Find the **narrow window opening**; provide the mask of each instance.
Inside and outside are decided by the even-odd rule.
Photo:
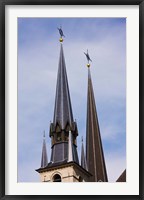
[[[55,174],[53,178],[53,182],[61,182],[61,176],[59,174]]]
[[[83,179],[80,175],[79,180],[79,182],[83,182]]]

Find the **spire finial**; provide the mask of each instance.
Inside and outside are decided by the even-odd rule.
[[[90,66],[89,60],[90,61],[92,62],[92,61],[89,55],[88,50],[87,48],[87,53],[84,52],[84,53],[86,56],[88,63],[87,62],[87,67],[91,67]]]
[[[56,28],[59,30],[60,38],[59,40],[62,44],[63,40],[63,36],[64,38],[65,36],[63,33],[62,26],[59,27],[61,28]]]

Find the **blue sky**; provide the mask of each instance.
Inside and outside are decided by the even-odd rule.
[[[87,61],[83,52],[88,49],[92,60],[91,69],[91,73],[95,97],[98,116],[103,146],[109,182],[114,182],[126,167],[126,22],[125,18],[19,18],[18,21],[18,182],[35,182],[40,180],[38,173],[34,170],[40,167],[41,155],[43,136],[43,132],[45,129],[46,135],[48,158],[49,161],[51,152],[49,133],[49,125],[53,118],[58,63],[60,50],[58,27],[62,25],[65,36],[63,45],[67,71],[71,99],[74,118],[76,119],[78,126],[79,134],[78,139],[78,152],[80,158],[81,140],[82,135],[85,141],[86,129],[86,116],[87,94],[87,69],[86,65]]]

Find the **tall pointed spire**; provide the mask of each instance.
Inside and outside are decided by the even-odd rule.
[[[90,180],[90,182],[96,182],[101,181],[106,182],[108,181],[107,176],[106,168],[105,163],[101,139],[99,126],[97,114],[95,101],[92,83],[89,65],[88,68],[88,83],[87,102],[87,116],[86,135],[86,156],[88,167],[88,171],[93,175]]]
[[[45,133],[44,131],[43,140],[43,144],[42,151],[41,164],[41,168],[42,168],[46,167],[48,163],[47,153],[46,146],[45,137]]]
[[[84,169],[88,170],[87,165],[86,159],[84,151],[83,139],[82,137],[82,141],[81,152],[81,165]]]
[[[57,81],[56,91],[55,104],[53,122],[50,126],[50,136],[52,140],[52,148],[51,159],[51,163],[57,163],[68,162],[70,158],[69,157],[69,144],[68,146],[69,140],[69,132],[71,132],[72,148],[72,157],[75,162],[79,163],[78,158],[77,149],[76,138],[78,134],[77,125],[75,121],[74,123],[73,116],[71,103],[70,96],[68,82],[66,70],[66,66],[64,56],[62,41],[60,40],[61,44],[60,45],[60,53],[58,70]]]
[[[57,80],[56,94],[55,103],[54,118],[53,120],[54,124],[59,123],[62,129],[64,129],[66,125],[67,122],[71,125],[73,121],[73,116],[71,104],[69,90],[67,77],[66,70],[65,60],[64,58],[63,47],[61,43],[60,51],[59,66]]]

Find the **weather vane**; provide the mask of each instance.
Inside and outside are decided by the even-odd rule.
[[[87,53],[84,52],[84,53],[86,56],[88,62],[87,67],[90,67],[90,65],[89,61],[93,62],[92,61],[90,58],[88,51],[88,50],[87,48]]]
[[[60,37],[59,41],[62,42],[63,42],[63,37],[65,37],[65,34],[64,36],[63,32],[61,25],[60,28],[56,28],[59,30]]]

